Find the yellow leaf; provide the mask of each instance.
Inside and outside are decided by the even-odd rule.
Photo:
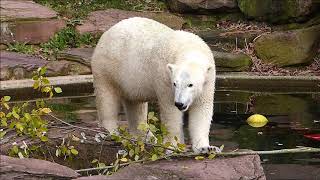
[[[47,114],[52,112],[50,108],[42,108],[41,111],[42,112]]]
[[[204,157],[202,156],[196,156],[195,159],[198,160],[204,160]]]
[[[0,112],[0,118],[5,117],[6,114],[4,112]]]
[[[124,157],[120,159],[120,161],[125,162],[129,161],[128,160],[128,159]]]

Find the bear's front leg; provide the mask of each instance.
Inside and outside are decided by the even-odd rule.
[[[189,110],[189,131],[191,139],[193,151],[197,153],[208,153],[208,152],[213,150],[217,151],[217,148],[213,146],[210,146],[209,141],[209,134],[211,123],[213,112],[213,93],[215,92],[209,92],[208,95],[204,95],[197,101],[193,103]]]
[[[178,143],[184,143],[183,125],[183,121],[182,116],[183,118],[183,113],[176,108],[170,101],[164,102],[163,100],[159,102],[160,111],[160,115],[161,123],[163,123],[167,129],[168,133],[168,135],[164,138],[164,142],[171,142],[175,147],[178,141]],[[178,140],[176,143],[175,139],[173,138],[177,136]]]

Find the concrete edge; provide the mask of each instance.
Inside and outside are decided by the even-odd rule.
[[[285,92],[291,91],[296,92],[296,91],[309,92],[320,92],[320,76],[258,76],[246,74],[226,73],[224,74],[217,74],[217,89],[228,90],[236,90],[259,91],[277,91],[281,90]],[[78,75],[74,76],[64,76],[50,77],[48,78],[53,86],[57,86],[64,87],[72,86],[74,91],[74,87],[78,90],[87,86],[87,88],[92,89],[93,77],[92,75]],[[32,89],[33,84],[33,80],[29,79],[25,79],[21,80],[0,81],[0,95],[6,92],[15,91],[22,91],[28,89]]]

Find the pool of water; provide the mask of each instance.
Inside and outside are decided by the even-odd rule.
[[[224,144],[226,150],[246,149],[259,150],[271,150],[287,148],[293,148],[301,146],[320,147],[320,141],[307,137],[307,135],[320,134],[320,93],[312,93],[308,94],[292,93],[281,94],[277,93],[263,93],[239,91],[228,91],[218,90],[215,96],[215,113],[213,117],[213,122],[210,134],[210,138],[211,144],[218,146]],[[301,153],[299,154],[275,155],[268,155],[260,156],[268,180],[269,179],[320,179],[320,154],[312,153]],[[97,115],[95,105],[95,98],[92,94],[90,96],[61,98],[50,101],[51,108],[61,117],[70,122],[75,122],[80,121],[88,123],[96,123]],[[256,128],[249,126],[246,122],[246,118],[255,113],[264,114],[269,120],[268,124],[260,128]],[[125,117],[121,113],[121,119],[125,122]]]

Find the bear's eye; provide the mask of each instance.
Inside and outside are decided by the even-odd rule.
[[[173,84],[176,88],[176,83],[174,83]]]
[[[188,87],[193,87],[193,84],[188,84]]]

